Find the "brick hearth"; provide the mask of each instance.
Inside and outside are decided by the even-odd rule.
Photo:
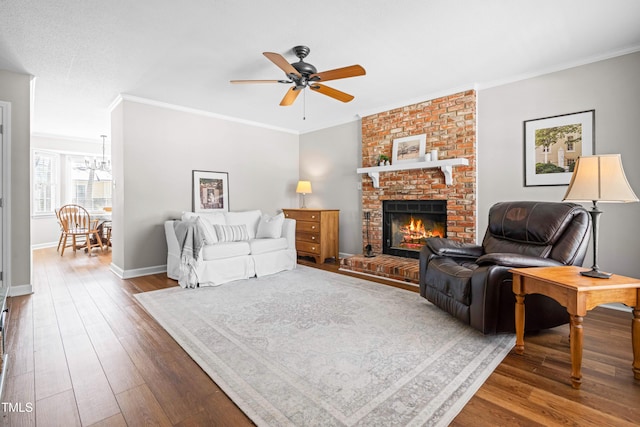
[[[439,159],[468,158],[469,166],[454,166],[452,185],[446,185],[444,176],[439,168],[416,169],[379,173],[379,188],[374,188],[371,178],[365,174],[362,175],[362,211],[370,213],[369,239],[367,243],[367,223],[363,218],[362,231],[364,245],[371,243],[375,258],[360,256],[344,259],[343,268],[393,278],[418,282],[418,261],[382,255],[382,201],[387,200],[447,200],[447,237],[464,243],[475,243],[476,236],[476,92],[470,90],[368,116],[362,118],[362,167],[375,166],[379,155],[384,154],[392,158],[393,140],[403,137],[426,134],[426,152],[437,148]]]
[[[378,255],[374,257],[368,258],[363,255],[355,255],[341,260],[341,268],[355,272],[373,275],[414,284],[419,284],[419,260],[388,255]]]

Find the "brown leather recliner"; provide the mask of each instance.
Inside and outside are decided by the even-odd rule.
[[[456,242],[448,239],[429,238],[420,253],[420,294],[435,305],[475,328],[486,334],[515,331],[514,313],[515,297],[512,291],[512,277],[510,268],[571,265],[582,265],[589,241],[591,219],[586,209],[580,205],[571,203],[516,201],[495,204],[489,211],[489,224],[481,246]],[[525,296],[525,331],[533,331],[555,327],[570,322],[567,310],[555,301],[543,295],[534,294]]]

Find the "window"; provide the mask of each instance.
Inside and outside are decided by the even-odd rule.
[[[101,169],[100,164],[83,156],[68,155],[66,158],[67,172],[66,174],[67,178],[66,193],[68,196],[68,202],[84,206],[89,212],[94,211],[101,210],[106,206],[111,206],[112,192],[112,176],[110,171]]]
[[[110,170],[110,162],[102,162],[91,157],[80,155],[71,155],[53,151],[48,151],[33,149],[33,192],[32,211],[34,216],[53,215],[55,210],[66,204],[72,203],[82,205],[90,212],[102,210],[105,206],[112,206],[112,176]]]
[[[54,214],[54,209],[58,207],[59,173],[59,155],[55,153],[43,151],[33,151],[33,202],[32,207],[34,215],[39,215]]]
[[[566,143],[567,147],[567,151],[573,152],[574,150],[575,152],[574,144],[574,140],[573,136],[568,136]]]

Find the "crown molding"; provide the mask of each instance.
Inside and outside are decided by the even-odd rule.
[[[298,131],[281,127],[273,126],[258,122],[238,118],[189,107],[154,100],[127,94],[121,94],[109,105],[109,112],[112,112],[121,102],[126,101],[149,105],[167,109],[219,119],[267,129],[298,135],[301,133]]]

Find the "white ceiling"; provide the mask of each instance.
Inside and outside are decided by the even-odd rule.
[[[640,1],[634,0],[351,0],[326,0],[317,4],[277,0],[134,0],[0,0],[0,68],[36,76],[32,132],[100,140],[99,134],[110,134],[109,107],[120,93],[170,103],[302,133],[353,120],[358,115],[365,115],[473,87],[481,87],[553,71],[640,49]],[[230,79],[282,79],[285,74],[261,54],[265,51],[279,52],[292,62],[297,60],[290,48],[302,44],[312,48],[306,60],[321,71],[360,63],[367,71],[366,76],[333,81],[326,84],[356,97],[346,104],[313,92],[299,96],[293,107],[278,106],[288,87],[282,84],[260,85],[230,85]]]

